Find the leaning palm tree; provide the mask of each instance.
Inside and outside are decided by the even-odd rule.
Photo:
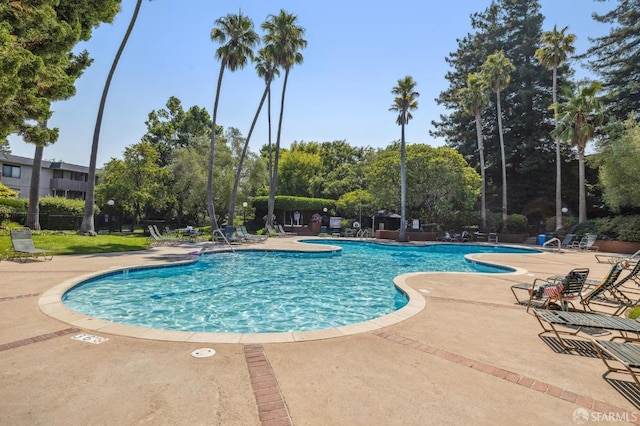
[[[482,113],[487,107],[489,103],[489,96],[487,82],[483,80],[481,75],[477,73],[469,73],[467,80],[467,86],[459,90],[460,103],[463,109],[466,113],[475,117],[478,149],[482,181],[481,196],[481,230],[485,232],[487,227],[486,206],[486,186],[484,148],[483,144],[482,123]]]
[[[501,104],[500,93],[509,84],[511,72],[515,71],[515,67],[505,55],[503,49],[487,57],[481,68],[481,71],[488,83],[492,91],[496,93],[496,103],[498,128],[501,152],[502,170],[502,222],[506,224],[507,214],[507,190],[506,163],[503,132],[502,125]]]
[[[280,111],[273,163],[271,169],[271,173],[269,185],[269,194],[267,220],[268,225],[273,225],[273,218],[278,171],[284,104],[288,79],[292,66],[303,63],[303,57],[300,51],[306,47],[307,42],[303,37],[306,30],[297,24],[297,16],[282,10],[278,15],[270,15],[261,27],[265,30],[264,41],[272,46],[271,50],[275,65],[284,70],[283,88],[281,96]]]
[[[563,88],[563,94],[568,101],[558,104],[553,104],[550,108],[558,111],[558,126],[552,134],[570,143],[578,149],[579,167],[579,224],[587,220],[585,178],[585,153],[587,142],[593,138],[597,127],[602,124],[604,117],[601,104],[596,95],[601,86],[600,82],[593,82],[589,86],[585,84],[577,86],[575,92],[570,88]]]
[[[400,229],[398,241],[403,242],[408,241],[406,233],[406,157],[405,128],[412,116],[411,111],[417,109],[418,105],[417,99],[420,94],[414,90],[417,83],[413,79],[411,76],[407,76],[398,80],[398,84],[392,89],[391,93],[395,96],[394,101],[389,110],[391,111],[398,112],[396,123],[401,126],[401,212]]]
[[[542,34],[541,41],[542,47],[536,50],[535,54],[541,64],[552,70],[552,104],[557,105],[557,73],[558,67],[566,61],[569,54],[575,51],[573,44],[576,38],[574,34],[564,34],[568,28],[565,26],[560,32],[554,24],[553,30]],[[556,205],[555,213],[556,221],[556,231],[562,228],[562,207],[561,184],[561,157],[560,140],[557,135],[555,138],[556,146],[556,197],[555,201]],[[557,109],[554,109],[554,118],[555,128],[558,128],[558,120]]]
[[[94,212],[96,171],[97,167],[97,157],[101,125],[107,97],[111,82],[121,56],[127,43],[129,37],[135,25],[142,2],[142,0],[137,0],[135,8],[131,19],[129,25],[113,61],[104,86],[100,102],[93,136],[87,180],[87,189],[85,199],[84,215],[82,224],[79,233],[87,235],[95,235]]]
[[[228,224],[234,224],[236,199],[244,161],[251,137],[266,98],[270,95],[270,86],[274,76],[279,75],[279,71],[275,66],[271,52],[271,46],[268,46],[260,50],[257,59],[256,70],[257,74],[265,79],[265,88],[258,107],[253,119],[250,129],[246,138],[242,152],[240,156],[236,171],[235,178],[231,195],[230,200],[228,216]]]
[[[212,124],[208,170],[207,192],[208,200],[207,208],[210,219],[212,233],[219,230],[215,214],[213,184],[214,157],[216,130],[216,119],[222,80],[225,69],[232,71],[244,68],[249,60],[253,60],[253,47],[259,43],[259,37],[254,29],[254,25],[251,19],[239,12],[238,14],[229,14],[215,21],[215,26],[211,32],[211,40],[222,45],[216,51],[216,58],[220,60],[220,68],[212,117]]]

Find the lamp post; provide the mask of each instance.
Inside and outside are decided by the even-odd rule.
[[[109,232],[111,235],[113,228],[113,206],[115,205],[115,201],[112,199],[111,199],[107,201],[107,205],[111,207],[109,209],[111,216],[109,219]]]
[[[242,203],[243,211],[243,227],[246,223],[246,209],[248,205],[248,204],[246,201]]]

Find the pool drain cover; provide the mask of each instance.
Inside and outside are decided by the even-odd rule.
[[[216,352],[214,349],[210,348],[199,348],[201,349],[194,350],[191,354],[193,357],[198,358],[204,358],[213,356]]]

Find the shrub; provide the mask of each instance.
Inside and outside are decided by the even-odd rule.
[[[511,214],[513,215],[508,215],[506,221],[503,225],[502,230],[503,232],[516,233],[528,233],[528,221],[525,215],[517,214]]]

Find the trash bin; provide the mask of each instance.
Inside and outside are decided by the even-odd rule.
[[[538,237],[538,245],[543,245],[546,241],[546,235],[544,234],[539,234]]]

